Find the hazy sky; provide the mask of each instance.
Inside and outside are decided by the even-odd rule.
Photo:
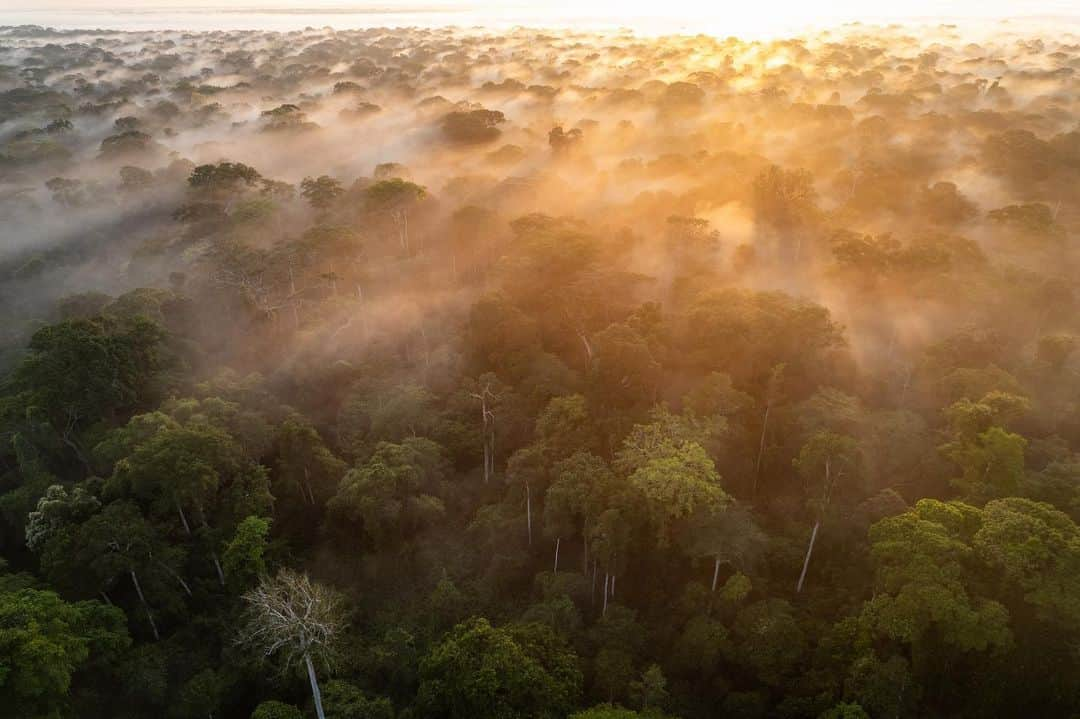
[[[544,2],[515,2],[511,0],[377,0],[373,2],[358,2],[354,0],[243,0],[239,2],[227,0],[43,0],[0,0],[0,9],[36,9],[105,10],[115,8],[148,10],[156,8],[184,8],[202,6],[227,6],[233,9],[254,8],[284,8],[312,12],[325,8],[378,8],[416,10],[426,8],[447,8],[460,7],[475,11],[483,8],[536,10],[541,6],[553,12],[570,9],[587,14],[618,14],[625,11],[640,14],[684,13],[712,17],[752,14],[769,15],[785,14],[808,18],[819,16],[931,17],[935,16],[980,17],[1017,16],[1037,14],[1080,14],[1080,4],[1075,0],[916,0],[830,0],[813,4],[804,0],[757,0],[753,2],[725,2],[721,0],[615,0],[548,0]]]
[[[856,20],[871,23],[956,21],[1032,17],[1068,18],[1068,22],[1054,23],[1060,30],[1075,30],[1080,23],[1080,0],[820,0],[627,0],[551,0],[528,2],[517,0],[275,0],[0,0],[0,25],[31,23],[63,28],[110,27],[121,29],[291,29],[308,25],[344,28],[378,25],[485,25],[496,27],[519,25],[580,28],[629,27],[646,34],[679,33],[731,34],[764,37]],[[192,12],[192,8],[215,8],[226,12]]]

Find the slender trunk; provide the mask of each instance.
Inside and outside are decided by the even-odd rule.
[[[584,346],[586,352],[588,365],[591,367],[593,359],[593,350],[589,341],[587,337],[584,333],[579,331],[578,333],[581,340]]]
[[[100,594],[106,603],[112,607],[113,603],[107,593],[103,590],[102,591],[101,589]]]
[[[212,558],[219,580],[220,585],[225,588],[225,579],[220,561],[215,551],[211,551]]]
[[[146,601],[135,571],[130,569],[130,574],[138,596],[152,629],[155,640],[160,640],[158,629],[154,620],[150,609]]]
[[[603,589],[603,603],[602,616],[606,616],[608,599],[609,574],[605,572],[604,582]]]
[[[76,441],[72,439],[67,430],[60,435],[62,440],[75,454],[77,458],[92,475],[93,469],[88,459]]]
[[[611,574],[611,580],[609,594],[613,599],[615,595],[615,586],[616,574]]]
[[[583,576],[588,577],[589,562],[587,520],[584,520],[581,533],[583,544]]]
[[[757,488],[760,475],[765,445],[768,420],[771,407],[771,403],[766,405],[763,421],[763,425],[759,443],[759,450],[756,461],[755,469],[755,473],[752,490],[752,494],[756,497]]]
[[[304,658],[312,691],[315,708],[318,719],[325,719],[324,709],[323,711],[321,692],[317,680],[313,663],[309,654],[305,653]]]
[[[306,499],[313,505],[315,504],[314,497],[310,482],[310,473],[308,467],[304,466],[304,488],[307,493]]]
[[[155,560],[159,566],[160,566],[169,574],[178,581],[189,597],[193,595],[192,591],[182,576],[166,564],[159,560]]]
[[[802,589],[807,572],[813,549],[820,524],[820,519],[814,525],[801,572],[795,592],[800,593]]]
[[[487,441],[486,435],[485,435],[483,448],[484,452],[483,463],[483,474],[484,484],[488,483],[489,479],[489,445]]]
[[[183,526],[187,535],[191,536],[191,529],[185,513],[182,506],[178,500],[176,500],[175,505],[177,510]]]
[[[712,579],[711,591],[715,593],[717,585],[719,572],[721,561],[719,557],[715,558],[713,578]]]
[[[296,296],[296,289],[293,268],[292,264],[290,263],[289,268],[290,290],[291,307],[292,307],[294,319],[294,327],[298,329],[300,324],[300,321],[298,305],[299,302]]]
[[[559,553],[561,538],[557,538],[555,547],[554,564],[554,568],[553,573],[557,574],[558,569]]]
[[[532,534],[531,498],[531,493],[529,483],[525,482],[526,496],[527,520],[528,544],[531,548],[533,535]]]
[[[594,558],[593,565],[592,578],[590,596],[590,604],[593,604],[595,601],[595,591],[597,576],[597,568],[596,561]]]

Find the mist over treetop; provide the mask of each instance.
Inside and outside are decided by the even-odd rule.
[[[495,718],[1061,716],[1079,707],[1080,385],[1078,38],[1045,28],[940,24],[923,29],[858,24],[773,40],[574,29],[424,27],[269,31],[106,31],[0,27],[0,650],[0,700],[24,717]]]

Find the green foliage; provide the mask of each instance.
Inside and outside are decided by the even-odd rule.
[[[371,458],[361,466],[349,471],[342,479],[337,492],[327,503],[328,516],[334,521],[359,524],[364,537],[376,547],[391,545],[403,541],[440,518],[446,509],[439,495],[446,465],[440,447],[429,440],[412,437],[399,444],[380,443]]]
[[[92,658],[103,659],[127,647],[130,642],[120,610],[93,602],[68,603],[52,592],[26,589],[17,592],[0,594],[0,697],[9,708],[18,708],[20,715],[29,719],[58,717],[66,713],[73,675],[86,667]]]
[[[226,545],[221,561],[226,577],[236,586],[240,587],[248,585],[267,572],[266,556],[267,542],[271,520],[266,518],[250,516],[238,524],[233,539]]]
[[[472,619],[459,625],[422,660],[418,705],[426,716],[452,718],[519,717],[562,718],[571,710],[580,692],[582,679],[575,657],[549,630],[538,625],[528,625],[518,628],[495,628],[486,619]]]
[[[338,719],[394,719],[393,707],[389,700],[383,697],[370,697],[358,688],[344,681],[335,680],[327,683],[323,689],[323,703],[328,716]]]
[[[315,209],[326,210],[336,202],[344,193],[344,189],[339,181],[328,176],[324,175],[316,178],[306,177],[300,184],[301,194]]]
[[[302,719],[302,714],[300,710],[293,705],[274,700],[269,700],[261,703],[256,707],[252,714],[250,719]]]

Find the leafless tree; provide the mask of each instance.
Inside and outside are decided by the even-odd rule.
[[[283,569],[274,578],[264,577],[256,587],[244,594],[243,599],[247,604],[246,619],[239,633],[238,642],[262,652],[263,657],[282,656],[285,670],[303,662],[307,671],[318,719],[325,719],[315,668],[316,660],[328,665],[332,657],[335,640],[343,625],[343,603],[340,595],[328,587],[312,582],[306,574]]]

